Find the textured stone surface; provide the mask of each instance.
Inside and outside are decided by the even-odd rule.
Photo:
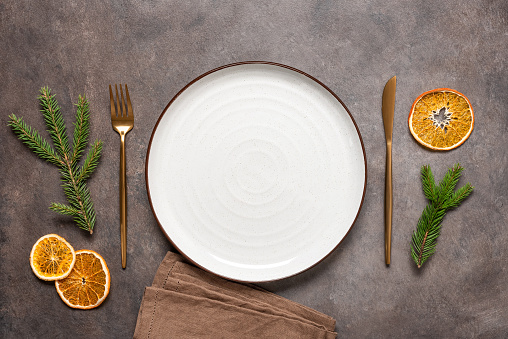
[[[271,291],[336,317],[339,336],[349,338],[479,338],[507,338],[508,330],[507,208],[508,168],[508,67],[508,4],[505,0],[431,1],[264,1],[258,2],[222,1],[68,1],[56,3],[29,1],[0,1],[0,174],[0,338],[65,337],[125,338],[132,335],[144,287],[150,284],[157,267],[170,246],[152,216],[145,189],[144,162],[148,141],[157,117],[174,94],[196,76],[218,66],[237,61],[266,60],[290,65],[313,75],[330,87],[349,107],[362,133],[368,159],[368,183],[364,206],[354,228],[340,247],[318,266],[298,276],[264,285]],[[8,114],[15,113],[40,130],[44,128],[36,98],[39,88],[47,84],[54,90],[70,125],[77,96],[85,92],[92,104],[92,137],[105,141],[103,160],[89,184],[97,209],[98,221],[92,237],[75,227],[71,221],[48,210],[50,201],[64,201],[56,168],[39,160],[17,140],[6,125]],[[78,248],[94,249],[106,258],[112,273],[111,294],[102,306],[92,311],[71,310],[61,302],[52,285],[35,278],[27,261],[32,244],[43,234],[58,232]],[[468,141],[453,152],[441,153],[425,150],[414,141],[407,128],[407,116],[413,100],[425,90],[447,86],[467,94],[475,110],[476,127]],[[438,178],[457,161],[466,168],[462,182],[470,181],[476,188],[472,196],[457,210],[447,214],[437,253],[419,272],[408,256],[410,236],[425,203],[418,178],[420,165],[430,164]],[[127,137],[129,230],[128,269],[120,268],[118,185],[119,137],[110,127],[108,83],[128,82],[136,116],[135,128]],[[398,77],[394,133],[394,207],[392,267],[386,269],[383,260],[384,135],[380,110],[383,85],[393,74]]]

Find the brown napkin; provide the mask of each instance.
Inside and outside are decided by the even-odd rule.
[[[253,285],[247,285],[231,282],[183,262],[183,256],[168,251],[156,274],[152,286],[146,288],[138,315],[134,338],[268,338],[336,338],[334,319],[312,309],[281,297]]]

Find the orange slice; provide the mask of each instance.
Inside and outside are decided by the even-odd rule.
[[[55,282],[56,289],[62,300],[69,306],[73,308],[84,309],[90,309],[99,306],[105,299],[109,293],[110,285],[110,273],[104,259],[96,252],[89,250],[80,250],[76,252],[76,262],[73,269],[67,278]]]
[[[65,278],[69,275],[75,263],[76,255],[73,248],[65,239],[58,235],[54,234],[48,234],[37,240],[32,249],[30,255],[30,261],[31,267],[36,276],[42,280],[51,281]]]
[[[414,138],[421,144],[434,150],[451,150],[461,145],[469,136],[473,130],[474,122],[474,115],[472,107],[466,96],[459,92],[452,89],[444,88],[439,88],[421,94],[414,102],[412,106],[408,121],[410,131]]]

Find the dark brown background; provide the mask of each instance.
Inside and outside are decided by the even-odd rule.
[[[149,207],[145,188],[144,169],[145,154],[152,128],[166,104],[188,81],[213,68],[236,61],[263,60],[287,64],[313,75],[332,89],[348,106],[362,133],[368,159],[368,183],[364,206],[354,228],[340,247],[318,266],[298,276],[263,286],[282,296],[304,304],[335,317],[340,338],[504,338],[508,336],[507,202],[508,180],[508,71],[507,67],[508,25],[508,3],[503,0],[442,1],[366,0],[349,1],[95,1],[0,1],[0,338],[71,337],[123,338],[132,336],[144,287],[151,284],[156,268],[170,246],[157,225]],[[85,92],[92,104],[92,137],[105,141],[103,158],[89,184],[99,218],[92,237],[74,226],[73,222],[48,210],[49,202],[65,202],[56,168],[38,159],[18,141],[6,125],[10,112],[18,115],[40,130],[45,129],[36,98],[39,88],[48,84],[56,94],[69,127],[73,121],[75,101]],[[59,233],[78,249],[85,248],[99,251],[109,263],[112,277],[111,293],[102,306],[92,311],[72,310],[62,303],[51,284],[36,279],[28,263],[31,246],[42,234]],[[412,102],[421,92],[440,87],[455,88],[468,96],[475,110],[475,128],[469,140],[458,149],[445,153],[431,152],[419,146],[408,132],[407,118]],[[476,191],[459,209],[446,215],[437,253],[419,272],[409,257],[410,235],[426,203],[419,180],[419,168],[429,163],[439,179],[457,161],[466,168],[461,183],[472,182]],[[129,222],[128,269],[120,269],[118,194],[119,137],[110,126],[108,84],[117,82],[128,83],[136,115],[135,127],[127,137],[127,161]],[[398,77],[394,132],[394,211],[392,267],[386,268],[383,261],[384,134],[380,109],[383,85],[393,74]]]

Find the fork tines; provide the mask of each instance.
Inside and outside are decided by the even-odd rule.
[[[118,87],[115,83],[116,101],[116,109],[115,106],[115,102],[111,85],[109,85],[110,96],[111,108],[111,119],[118,119],[133,118],[133,112],[131,103],[127,84],[125,84],[125,88],[126,100],[124,98],[123,90],[121,84],[119,85],[120,89],[120,95],[119,97]],[[125,101],[127,101],[127,109],[126,111]],[[120,110],[120,103],[122,108]]]

